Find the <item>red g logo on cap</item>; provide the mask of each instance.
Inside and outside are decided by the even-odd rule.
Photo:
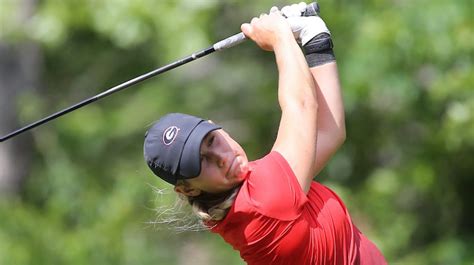
[[[180,129],[178,127],[174,126],[170,126],[164,131],[163,136],[163,143],[166,145],[171,145],[176,138]]]

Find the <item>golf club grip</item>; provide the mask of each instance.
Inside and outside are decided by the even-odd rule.
[[[318,3],[316,2],[314,2],[306,6],[306,10],[304,11],[303,16],[307,17],[308,16],[314,16],[319,15],[320,11],[320,8]]]
[[[223,49],[230,48],[239,44],[243,42],[247,39],[245,35],[241,32],[240,32],[216,43],[213,46],[214,50],[218,51]],[[317,2],[313,2],[313,3],[307,5],[305,10],[302,15],[305,16],[313,16],[318,15],[320,10],[319,6]]]

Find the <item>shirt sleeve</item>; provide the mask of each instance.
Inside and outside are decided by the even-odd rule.
[[[255,168],[252,169],[252,173],[249,177],[246,187],[250,203],[257,211],[266,216],[282,220],[290,221],[298,217],[301,213],[304,205],[307,201],[307,196],[303,191],[294,173],[285,158],[276,151],[273,151],[263,158],[257,161]]]

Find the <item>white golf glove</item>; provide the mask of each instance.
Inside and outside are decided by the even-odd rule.
[[[308,17],[302,16],[306,9],[307,4],[303,2],[286,6],[284,6],[280,11],[287,19],[289,23],[294,35],[296,40],[303,46],[307,43],[313,38],[317,35],[321,33],[330,33],[324,21],[317,15]],[[275,6],[270,9],[270,13],[277,12],[280,10]]]

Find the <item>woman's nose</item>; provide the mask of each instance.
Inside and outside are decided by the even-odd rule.
[[[216,151],[212,151],[211,154],[211,156],[219,168],[221,168],[225,166],[227,162],[227,157],[225,153]]]

